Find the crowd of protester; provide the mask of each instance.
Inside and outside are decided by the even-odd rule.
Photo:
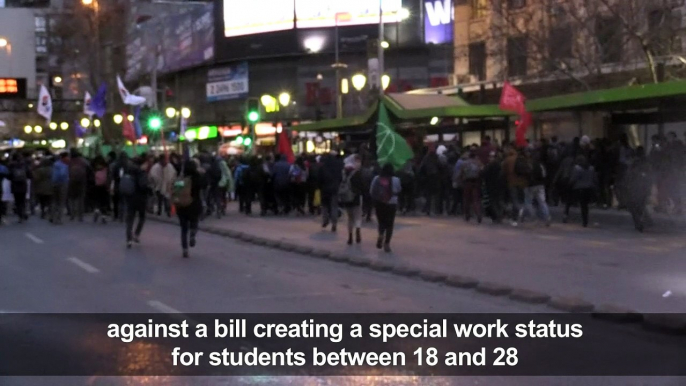
[[[251,215],[257,203],[260,216],[321,215],[323,227],[337,233],[338,219],[347,216],[348,244],[361,243],[361,225],[375,214],[379,232],[376,246],[389,252],[396,214],[412,213],[462,215],[466,221],[482,222],[484,215],[497,224],[507,220],[514,226],[537,217],[548,227],[551,223],[550,205],[564,205],[564,222],[569,221],[570,208],[579,206],[584,227],[589,225],[589,207],[593,204],[600,208],[619,207],[630,211],[636,228],[641,232],[650,221],[648,207],[653,190],[657,192],[654,210],[681,213],[686,148],[673,132],[664,137],[654,136],[650,150],[631,146],[626,135],[614,142],[607,139],[590,140],[586,135],[569,142],[542,139],[523,148],[508,145],[500,146],[486,136],[481,143],[462,148],[451,143],[426,147],[397,171],[392,165],[378,165],[367,150],[344,155],[336,152],[318,155],[302,154],[291,163],[283,155],[224,157],[203,152],[185,160],[179,154],[157,155],[144,154],[131,158],[124,152],[87,159],[75,151],[40,157],[16,151],[0,162],[1,196],[0,219],[12,209],[21,223],[39,210],[40,217],[56,225],[62,224],[64,213],[72,221],[84,221],[85,213],[92,213],[92,221],[106,223],[108,217],[126,223],[126,247],[139,242],[147,213],[170,216],[177,214],[181,227],[181,243],[184,257],[188,257],[188,249],[195,246],[198,223],[206,216],[224,217],[228,200],[238,201],[240,213]]]

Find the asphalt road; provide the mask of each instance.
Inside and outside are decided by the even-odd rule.
[[[468,291],[463,291],[288,253],[284,253],[202,233],[190,259],[181,259],[177,227],[149,221],[142,237],[142,243],[127,251],[124,246],[123,228],[120,224],[98,225],[87,223],[71,223],[59,228],[33,219],[28,224],[0,226],[0,313],[248,313],[252,312],[283,313],[373,313],[521,313],[550,312],[546,308],[525,305]],[[195,384],[210,385],[254,384],[267,385],[346,385],[351,384],[400,385],[684,385],[685,379],[637,377],[632,378],[506,377],[403,377],[204,377],[200,378],[146,377],[62,377],[58,378],[0,377],[0,385],[131,385],[142,384],[187,385]],[[627,328],[609,325],[597,339],[598,348],[619,344],[628,344],[661,355],[680,351],[667,340]]]

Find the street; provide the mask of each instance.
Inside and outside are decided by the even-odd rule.
[[[548,308],[525,304],[405,278],[264,248],[201,232],[190,259],[181,259],[177,226],[148,221],[141,239],[142,243],[129,250],[124,247],[123,227],[119,224],[69,223],[59,228],[33,218],[28,224],[5,224],[0,230],[0,312],[45,313],[245,313],[253,312],[288,313],[370,312],[387,313],[407,312],[414,313],[521,313],[552,312]],[[264,377],[178,379],[163,377],[112,378],[104,377],[47,379],[46,378],[0,378],[3,385],[49,384],[53,385],[188,384],[310,384],[314,385],[381,384],[414,384],[443,385],[460,384],[511,385],[609,385],[678,385],[679,378],[582,378],[512,378],[502,377],[422,378],[364,377],[334,378]],[[659,350],[664,341],[636,330],[608,324],[607,333],[598,339],[598,345],[626,344],[639,345],[647,350]]]

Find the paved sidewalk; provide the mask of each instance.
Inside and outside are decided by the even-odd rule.
[[[204,221],[202,226],[238,231],[251,235],[345,254],[373,261],[383,261],[451,275],[469,276],[479,280],[543,293],[547,295],[580,298],[597,305],[607,304],[644,313],[655,312],[686,312],[686,243],[685,234],[668,227],[641,234],[635,232],[630,224],[623,227],[605,226],[584,229],[577,223],[563,224],[555,223],[549,228],[533,223],[515,228],[508,225],[492,225],[487,219],[480,225],[452,217],[407,217],[398,219],[392,244],[393,254],[387,254],[375,249],[376,232],[374,223],[364,224],[362,245],[346,246],[347,234],[345,218],[339,223],[338,233],[322,230],[319,218],[309,217],[250,217],[237,213],[235,204],[230,204],[229,215],[220,220],[211,218]]]

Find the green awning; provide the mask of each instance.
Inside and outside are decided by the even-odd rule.
[[[628,86],[602,90],[597,90],[556,96],[531,100],[527,102],[527,107],[529,111],[534,112],[588,108],[615,103],[642,102],[664,98],[686,95],[686,81],[675,81],[655,84],[650,84],[635,86]]]
[[[301,124],[291,127],[295,131],[311,132],[320,131],[331,131],[351,128],[367,124],[376,111],[379,103],[374,103],[364,114],[340,119],[330,119],[314,122]]]

